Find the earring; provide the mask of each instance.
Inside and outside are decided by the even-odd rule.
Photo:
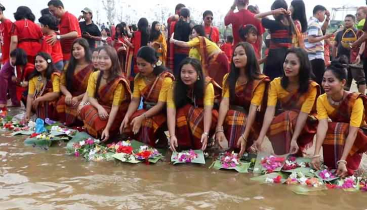
[[[200,77],[198,76],[197,80],[200,81]]]

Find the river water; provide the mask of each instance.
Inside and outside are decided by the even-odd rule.
[[[294,194],[288,186],[278,185],[259,184],[250,180],[251,174],[240,174],[230,171],[219,171],[208,169],[211,159],[205,166],[191,165],[172,166],[167,160],[154,165],[147,165],[143,164],[133,165],[111,162],[87,162],[80,158],[66,155],[65,145],[61,145],[47,149],[27,147],[23,144],[24,137],[11,138],[0,136],[0,209],[70,209],[74,210],[87,209],[222,209],[351,209],[367,210],[367,193],[358,192],[354,193],[337,190],[323,191],[323,195],[303,196]]]

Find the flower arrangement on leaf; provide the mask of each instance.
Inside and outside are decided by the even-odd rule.
[[[134,154],[133,153],[133,147],[131,145],[130,141],[121,141],[117,143],[114,143],[107,145],[107,149],[108,147],[112,152],[117,153],[124,153],[130,155]]]
[[[157,149],[151,148],[148,146],[140,146],[140,147],[139,151],[135,154],[135,157],[139,160],[146,161],[146,163],[149,163],[149,159],[153,159],[161,155],[158,151]]]
[[[235,152],[229,153],[231,152],[227,152],[222,156],[220,157],[220,161],[223,168],[225,169],[234,168],[241,164],[239,159],[238,154],[234,153]]]
[[[318,172],[318,176],[323,180],[327,180],[325,181],[338,178],[329,170],[327,169],[323,169],[325,170],[320,170],[322,171]]]
[[[51,140],[55,137],[53,135],[41,134],[40,134],[35,137],[35,138],[39,140]]]
[[[198,154],[193,150],[188,150],[190,151],[186,151],[178,153],[174,159],[180,162],[187,163],[191,163],[194,159],[198,158]]]
[[[71,130],[67,128],[62,128],[58,126],[52,126],[51,128],[51,132],[55,132],[62,133],[66,135],[75,135],[77,131],[75,130]]]
[[[293,156],[289,157],[285,162],[283,168],[282,166],[282,170],[287,171],[293,170],[299,168],[304,168],[309,167],[309,164],[304,162],[299,163],[297,162],[297,158]]]
[[[90,157],[90,156],[95,154],[96,153],[95,151],[91,153],[91,151],[95,149],[96,148],[96,144],[98,144],[101,142],[98,140],[90,138],[87,139],[73,144],[73,150],[71,153],[75,155],[77,157],[82,157],[88,160],[92,159]]]
[[[283,166],[285,159],[284,157],[269,156],[267,157],[262,158],[261,163],[261,165],[266,172],[267,173],[271,173],[277,170],[281,170],[279,169]]]

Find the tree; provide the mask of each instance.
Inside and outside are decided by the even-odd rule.
[[[115,17],[116,15],[115,0],[103,0],[102,3],[103,3],[103,7],[106,13],[107,17],[108,20],[110,24],[114,23]]]

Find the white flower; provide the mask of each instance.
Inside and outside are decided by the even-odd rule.
[[[228,156],[226,158],[225,156],[225,161],[228,162],[232,159]]]
[[[308,185],[306,184],[307,178],[305,177],[301,177],[299,180],[300,184],[303,185]]]
[[[294,172],[288,177],[292,179],[297,179],[298,176],[296,172]]]
[[[128,141],[123,141],[122,144],[122,146],[130,146],[130,142]]]
[[[265,181],[265,183],[274,183],[274,180],[271,178],[266,178]]]
[[[299,167],[305,168],[306,166],[307,165],[303,162],[302,161],[299,165],[301,166]]]
[[[329,174],[328,172],[324,174],[325,176],[325,178],[330,178],[331,174],[330,176],[330,172]]]
[[[145,151],[149,149],[149,147],[145,145],[146,146],[141,146],[140,149],[140,151]]]
[[[85,141],[81,141],[79,144],[81,145],[79,146],[84,146],[85,145]]]

